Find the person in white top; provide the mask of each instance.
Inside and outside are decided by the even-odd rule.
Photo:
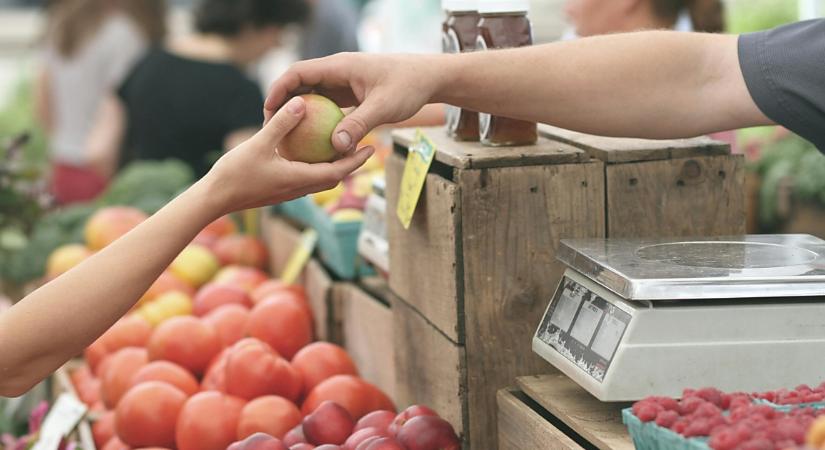
[[[721,0],[566,0],[565,11],[569,20],[575,29],[575,34],[579,37],[654,29],[674,29],[678,31],[691,31],[719,33],[724,31],[724,23],[723,4]]]
[[[149,46],[162,39],[165,32],[165,6],[163,0],[58,0],[49,8],[42,68],[38,77],[36,93],[38,118],[49,136],[53,168],[52,177],[52,192],[59,204],[90,200],[104,189],[107,180],[89,167],[85,156],[87,139],[94,123],[100,102],[105,94],[117,88],[134,64]]]

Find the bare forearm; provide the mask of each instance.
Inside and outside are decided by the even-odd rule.
[[[770,123],[754,105],[744,83],[738,61],[736,36],[666,32],[659,31],[605,36],[512,50],[466,54],[443,59],[438,91],[434,99],[478,110],[541,122],[593,134],[655,138],[670,138],[694,136],[711,132]]]
[[[4,390],[14,393],[22,393],[86,347],[128,311],[157,277],[204,226],[220,214],[218,207],[210,206],[207,182],[201,182],[180,196],[125,236],[91,257],[81,265],[42,287],[0,316],[0,375]]]

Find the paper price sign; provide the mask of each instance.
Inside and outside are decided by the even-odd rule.
[[[314,249],[318,239],[318,235],[316,231],[312,229],[307,229],[302,233],[301,240],[299,244],[290,256],[281,274],[280,278],[282,282],[288,285],[295,283],[300,273],[308,261]]]
[[[419,130],[416,135],[416,140],[409,149],[407,159],[401,181],[400,192],[397,208],[397,215],[402,224],[405,229],[409,229],[413,215],[420,197],[421,192],[430,166],[435,155],[436,149],[433,143]]]

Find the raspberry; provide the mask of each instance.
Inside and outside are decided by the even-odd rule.
[[[722,397],[723,393],[717,389],[713,388],[703,388],[695,392],[697,396],[717,406],[722,406]]]
[[[682,395],[682,399],[685,400],[683,399],[689,398],[695,396],[696,391],[693,389],[684,389]],[[824,385],[825,383],[825,382],[823,383]]]
[[[678,401],[672,398],[668,397],[656,397],[656,403],[663,407],[666,410],[679,412],[679,405]]]
[[[654,420],[662,409],[659,405],[652,403],[645,403],[638,408],[638,412],[633,413],[643,422],[649,422]]]
[[[737,450],[775,450],[774,444],[770,440],[762,438],[755,438],[757,439],[752,439],[745,442],[738,447],[737,446]]]
[[[806,429],[802,425],[792,418],[784,418],[776,421],[775,429],[781,436],[779,440],[784,439],[790,439],[800,445],[804,443],[805,433]]]
[[[682,415],[687,415],[691,414],[699,408],[703,404],[707,403],[705,400],[697,397],[689,397],[682,399],[679,403],[680,411]]]
[[[801,384],[795,388],[795,390],[801,392],[808,393],[812,391],[812,388],[809,386],[805,384]]]
[[[711,436],[708,445],[715,450],[734,450],[742,441],[736,433],[736,432],[730,429],[726,429],[718,432],[714,432]]]
[[[680,418],[671,426],[671,430],[679,434],[683,434],[684,432],[687,428],[689,424],[688,420],[684,418]]]
[[[709,420],[705,418],[698,418],[689,423],[689,424],[682,434],[686,437],[692,437],[707,436],[710,434],[711,424]]]
[[[746,407],[752,404],[750,398],[746,397],[741,397],[737,396],[731,398],[730,403],[727,409],[731,410],[735,409],[739,407]]]
[[[666,428],[670,428],[676,421],[679,417],[678,412],[670,410],[665,410],[660,412],[657,416],[655,421],[657,425]]]
[[[753,405],[750,409],[751,416],[761,416],[767,419],[771,419],[776,416],[776,411],[768,405]]]
[[[701,405],[694,411],[693,416],[698,417],[702,417],[711,418],[721,416],[722,410],[715,405],[711,403],[706,403]]]

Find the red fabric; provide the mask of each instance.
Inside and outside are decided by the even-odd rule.
[[[56,163],[53,167],[51,190],[58,204],[63,205],[74,203],[83,202],[95,199],[106,187],[107,183],[106,179],[89,168]]]

